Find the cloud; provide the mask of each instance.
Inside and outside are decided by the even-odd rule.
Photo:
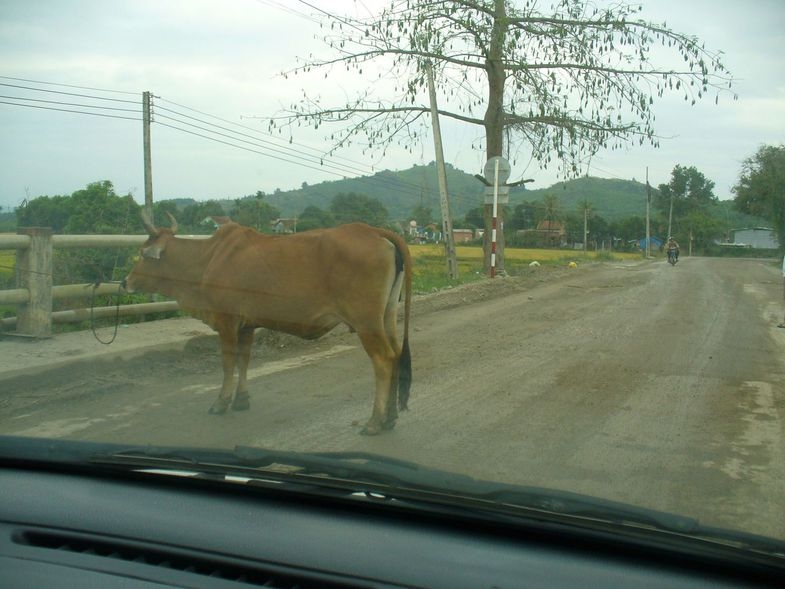
[[[43,2],[5,1],[0,29],[0,74],[63,84],[131,92],[117,97],[138,101],[143,90],[154,92],[156,106],[174,108],[172,102],[249,128],[251,134],[268,130],[265,119],[302,98],[302,89],[338,105],[377,82],[367,69],[362,77],[338,68],[325,78],[323,72],[285,79],[278,74],[298,64],[297,57],[325,51],[318,25],[306,16],[314,12],[299,5],[246,0],[220,2],[213,0],[138,1],[117,3],[94,0]],[[676,96],[655,102],[656,129],[666,137],[660,149],[637,147],[602,153],[591,162],[590,175],[643,179],[648,166],[652,184],[666,182],[674,165],[694,165],[716,183],[719,196],[729,196],[743,159],[752,155],[761,143],[781,143],[785,134],[785,63],[781,58],[785,7],[780,0],[761,0],[751,11],[749,5],[700,0],[691,3],[663,1],[647,3],[643,17],[667,22],[675,29],[698,35],[712,48],[725,50],[725,62],[737,80],[738,102],[723,96],[715,107],[712,96],[691,109]],[[138,122],[0,105],[0,157],[0,205],[18,205],[28,187],[33,194],[67,194],[95,180],[110,179],[120,191],[142,186],[141,130]],[[326,169],[295,165],[157,125],[153,127],[154,188],[159,196],[227,197],[299,186],[304,180],[312,184],[338,177]],[[364,154],[361,145],[338,153],[356,170],[398,169],[434,160],[432,138],[426,134],[418,145]],[[442,120],[446,158],[453,164],[474,174],[484,164],[481,129]],[[532,164],[525,146],[514,157],[513,177],[533,177],[540,188],[559,180],[555,172]],[[332,147],[329,128],[314,129],[296,128],[292,148],[324,153]],[[330,8],[362,12],[383,2],[375,1],[330,3]],[[379,96],[390,99],[392,91],[385,87]]]

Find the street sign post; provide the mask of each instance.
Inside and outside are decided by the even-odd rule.
[[[483,171],[487,183],[484,193],[484,204],[493,204],[494,200],[494,194],[498,203],[505,204],[509,203],[509,187],[506,183],[510,176],[511,168],[508,160],[500,156],[496,156],[491,158],[487,161]],[[496,168],[498,163],[498,179],[497,181]]]
[[[526,179],[507,184],[511,171],[510,163],[504,158],[500,156],[496,156],[489,159],[484,166],[484,175],[474,174],[476,178],[485,186],[484,193],[484,205],[492,205],[491,252],[491,262],[490,273],[491,277],[495,277],[496,259],[496,239],[498,216],[498,204],[508,204],[509,200],[510,187],[519,186],[535,181],[531,179]]]
[[[498,217],[499,191],[500,185],[505,184],[510,175],[511,170],[509,162],[503,157],[497,156],[489,159],[484,168],[484,173],[486,180],[492,185],[486,188],[486,195],[488,189],[492,189],[492,202],[493,206],[492,211],[491,246],[490,274],[491,278],[495,278],[496,266],[497,221]],[[506,202],[508,202],[509,194],[509,189],[505,185],[507,198]]]

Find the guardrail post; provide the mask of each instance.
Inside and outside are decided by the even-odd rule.
[[[36,227],[18,228],[17,233],[31,236],[30,248],[17,250],[16,267],[16,282],[18,288],[26,288],[29,292],[28,302],[19,304],[17,308],[17,321],[16,332],[21,335],[27,335],[35,337],[50,337],[52,332],[51,325],[52,299],[52,259],[53,255],[52,238],[52,228]]]

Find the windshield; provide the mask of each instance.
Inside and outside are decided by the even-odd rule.
[[[20,450],[17,439],[108,444],[88,464],[138,464],[145,468],[199,471],[201,462],[242,470],[283,464],[322,480],[366,480],[373,488],[442,493],[444,502],[473,495],[501,509],[520,503],[584,516],[590,509],[576,497],[592,497],[626,510],[623,520],[655,510],[678,517],[644,521],[683,532],[700,525],[785,541],[785,281],[782,187],[785,176],[781,3],[643,2],[641,11],[611,2],[478,2],[487,12],[456,3],[358,2],[201,2],[62,2],[42,10],[34,2],[4,2],[0,39],[0,154],[0,431],[4,456]],[[454,4],[462,18],[444,19],[435,4]],[[479,490],[463,477],[500,485]]]

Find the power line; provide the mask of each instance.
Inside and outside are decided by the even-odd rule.
[[[299,17],[317,24],[321,24],[320,20],[304,12],[298,11],[291,7],[274,0],[256,0],[259,4],[273,8]]]
[[[158,115],[156,124],[234,148],[265,156],[276,160],[327,173],[342,178],[346,178],[346,169],[331,164],[303,158],[299,152],[288,153],[278,150],[267,149],[251,141],[245,141],[208,129],[170,117]],[[395,178],[389,178],[379,177],[376,181],[391,188],[410,195],[419,195],[421,186]],[[193,127],[205,132],[199,132],[168,123],[160,122],[161,118],[170,120]],[[247,145],[239,145],[231,141],[241,141]]]
[[[32,98],[14,96],[4,95],[0,94],[0,98],[12,100],[16,100],[49,104],[53,104],[61,106],[67,106],[108,110],[127,112],[139,112],[139,109],[134,109],[115,107],[91,105],[90,104],[66,102]]]
[[[53,94],[65,95],[98,100],[128,103],[134,104],[139,102],[124,99],[110,98],[100,96],[81,94],[83,93],[77,93],[46,89],[20,85],[16,84],[0,83],[0,86],[10,87],[38,92],[43,92]]]
[[[57,108],[49,106],[44,106],[28,104],[23,104],[0,100],[0,104],[4,104],[16,106],[32,108],[55,111],[103,117],[108,118],[123,119],[128,120],[141,121],[141,117],[130,117],[93,112],[62,108]]]
[[[232,147],[266,156],[281,161],[320,171],[326,171],[320,168],[310,165],[301,161],[292,160],[255,149],[238,145],[213,137],[166,123],[155,121],[158,125],[206,139]],[[340,176],[339,172],[327,172]]]
[[[158,119],[167,119],[178,124],[165,123],[156,119],[156,124],[222,144],[226,146],[247,151],[303,167],[332,174],[344,178],[348,175],[364,175],[372,173],[349,160],[350,165],[330,161],[322,154],[317,155],[305,153],[293,147],[277,145],[268,139],[254,137],[249,133],[244,133],[165,107],[158,106],[156,110]],[[18,96],[0,95],[0,104],[59,112],[140,121],[141,114],[139,109],[127,109],[123,108]],[[110,99],[99,96],[29,87],[12,84],[0,83],[1,86],[67,96],[75,96],[88,99],[107,100],[137,105],[138,101]],[[140,113],[135,117],[95,112],[99,109],[125,112]],[[209,128],[162,114],[160,111],[168,112],[214,128]],[[223,119],[183,105],[177,106],[219,120],[229,123]],[[394,181],[397,188],[412,190],[411,186],[399,181]],[[259,134],[257,130],[231,123],[248,131]],[[201,132],[185,129],[177,124],[193,127]],[[70,85],[77,88],[87,87]]]
[[[175,122],[242,143],[254,145],[262,149],[266,149],[278,154],[303,159],[311,163],[318,163],[326,167],[352,173],[364,173],[363,170],[329,162],[325,162],[323,157],[306,154],[293,148],[277,145],[270,141],[255,137],[251,134],[234,131],[225,127],[204,121],[167,108],[160,107],[156,108],[156,122],[162,118],[171,120]],[[170,112],[219,130],[210,129],[199,125],[160,113],[160,111]]]
[[[343,178],[346,178],[342,172],[326,169],[324,165],[318,166],[301,159],[300,160],[292,159],[284,154],[278,155],[253,147],[254,143],[248,142],[250,146],[238,145],[229,141],[160,121],[155,121],[158,125],[205,139],[237,149],[265,156],[276,160],[327,173]],[[420,192],[420,186],[393,178],[380,178],[376,180],[388,186],[410,195],[418,195]],[[474,203],[474,200],[464,199],[455,196],[454,200]],[[191,125],[197,128],[201,128],[197,126]],[[209,133],[215,133],[208,130]]]
[[[375,170],[365,167],[362,163],[346,158],[328,158],[321,153],[315,154],[304,153],[303,149],[315,152],[319,151],[312,148],[296,144],[290,140],[286,145],[274,144],[270,139],[280,142],[284,141],[273,135],[211,115],[172,101],[156,97],[160,100],[243,129],[260,137],[255,137],[247,133],[235,131],[226,127],[170,109],[158,107],[156,111],[164,110],[216,128],[223,132],[206,129],[197,125],[163,115],[159,117],[175,121],[224,138],[217,139],[209,135],[186,130],[171,124],[165,125],[173,129],[183,131],[210,140],[214,140],[225,145],[249,151],[313,169],[327,172],[344,178],[347,173],[358,175],[373,175]],[[420,186],[394,178],[379,178],[376,180],[392,188],[401,190],[409,194],[419,194]],[[239,146],[225,139],[247,144]],[[270,154],[260,149],[272,150],[276,155]],[[258,145],[255,141],[273,146]],[[248,144],[261,149],[247,148]],[[348,162],[348,164],[343,164],[336,160]],[[253,139],[249,141],[243,137]],[[316,163],[320,167],[313,167]],[[230,134],[240,135],[235,137]]]
[[[340,177],[377,175],[372,168],[361,162],[338,156],[327,156],[318,149],[288,141],[275,136],[160,97],[155,97],[159,101],[202,116],[197,117],[172,108],[156,105],[154,109],[154,122],[163,127],[273,159]],[[125,120],[141,121],[141,101],[106,97],[85,92],[107,92],[138,96],[138,93],[69,84],[64,84],[4,76],[0,76],[3,80],[61,87],[84,92],[75,92],[35,87],[21,84],[0,82],[0,86],[55,96],[72,97],[95,101],[99,104],[91,104],[26,96],[0,95],[0,104],[51,111]],[[381,176],[374,179],[379,183],[407,195],[421,195],[421,185],[394,178]],[[454,201],[475,204],[475,200],[455,195]],[[127,108],[105,105],[110,104],[131,104],[137,108]],[[137,116],[123,116],[123,112],[137,114]],[[212,119],[224,124],[218,124],[204,119]]]
[[[136,95],[136,92],[116,90],[107,89],[67,84],[35,80],[24,78],[5,76],[0,75],[0,79],[11,80],[44,85],[64,87],[76,89],[96,91],[130,95]]]
[[[360,162],[339,156],[328,156],[321,150],[302,144],[298,144],[291,139],[287,140],[272,134],[261,131],[258,129],[227,120],[216,116],[166,99],[161,97],[156,97],[157,100],[165,102],[187,110],[220,121],[225,124],[234,126],[264,138],[259,140],[266,142],[277,142],[279,147],[287,150],[296,151],[295,147],[304,150],[310,151],[321,160],[327,159],[344,161],[356,168],[354,173],[370,174],[375,171],[371,168],[367,168]],[[189,116],[182,113],[177,113],[183,116]],[[192,118],[199,120],[195,117]]]
[[[141,118],[95,111],[108,111],[134,113],[139,113],[139,101],[106,97],[98,95],[56,90],[6,82],[0,82],[0,87],[10,88],[20,91],[25,91],[52,96],[72,97],[96,101],[97,104],[40,98],[35,93],[31,96],[10,95],[8,94],[0,95],[0,104],[60,112],[130,120],[139,120]],[[101,89],[92,89],[87,87],[43,82],[21,78],[14,78],[6,76],[0,76],[1,79],[64,87],[75,89],[99,91],[104,92],[120,92]],[[138,108],[124,108],[117,106],[108,106],[104,103],[115,104],[125,104],[136,105]]]

